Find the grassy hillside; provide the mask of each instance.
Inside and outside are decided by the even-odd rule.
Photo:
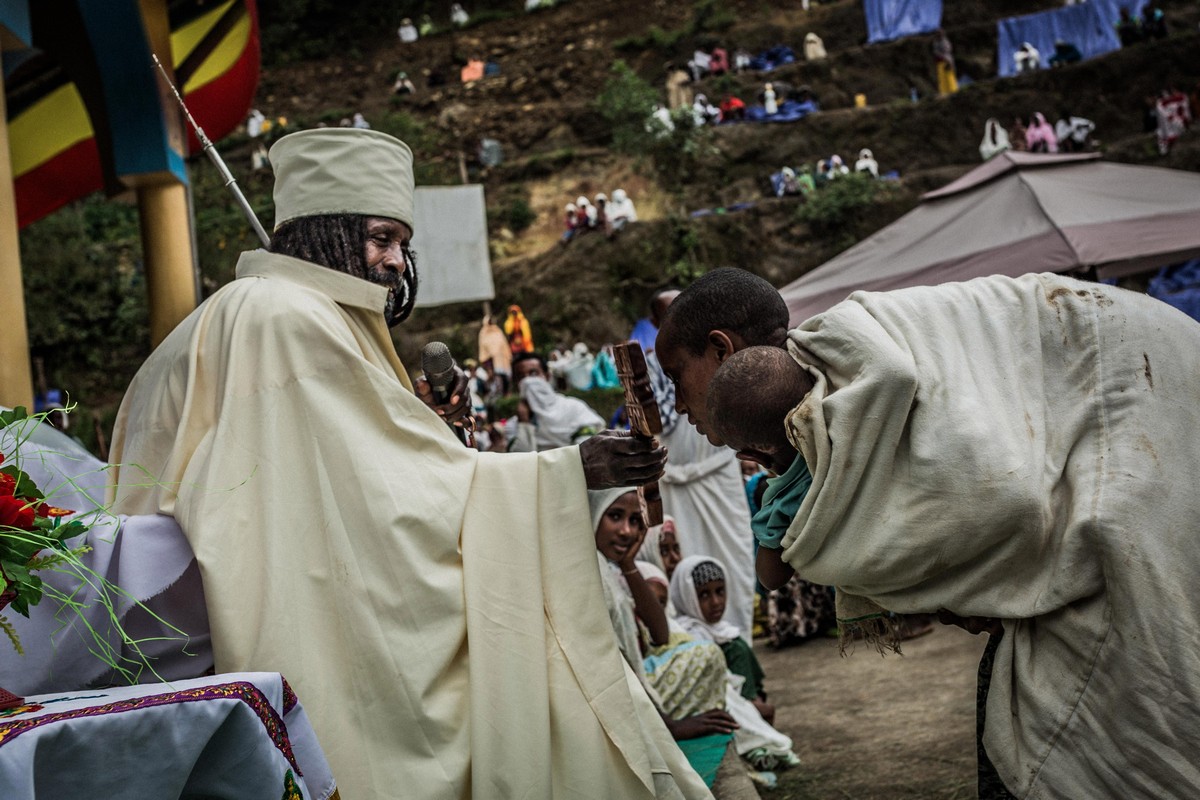
[[[996,80],[996,22],[1003,17],[1042,10],[1058,4],[1033,0],[959,0],[945,5],[944,25],[955,45],[960,70],[975,82],[951,98],[937,98],[926,36],[866,46],[862,4],[851,0],[815,5],[809,12],[762,2],[653,3],[613,0],[601,3],[572,2],[532,14],[518,13],[402,47],[389,29],[362,47],[361,59],[330,58],[282,67],[265,76],[260,94],[263,108],[301,120],[331,119],[361,109],[376,127],[417,137],[427,181],[458,182],[458,152],[472,159],[478,140],[487,135],[503,143],[507,161],[489,172],[471,165],[471,179],[487,186],[499,307],[519,301],[547,344],[581,339],[595,345],[623,336],[652,290],[718,265],[737,264],[782,285],[909,210],[923,191],[943,184],[975,165],[984,121],[992,115],[1006,121],[1040,110],[1053,120],[1065,109],[1092,118],[1107,158],[1200,170],[1200,149],[1190,140],[1164,159],[1142,131],[1142,100],[1170,82],[1191,87],[1200,77],[1196,3],[1164,3],[1175,23],[1168,41],[1142,44],[1090,62],[1010,79]],[[753,52],[784,42],[799,52],[806,32],[821,34],[830,57],[822,63],[796,63],[767,74],[747,73],[703,82],[695,88],[715,99],[730,92],[752,99],[767,79],[812,87],[824,110],[798,123],[722,126],[712,131],[705,156],[673,172],[649,154],[615,153],[612,129],[596,107],[616,58],[660,90],[666,61],[683,62],[697,45],[742,46]],[[797,217],[797,202],[765,197],[766,176],[783,165],[810,162],[838,151],[850,162],[860,147],[871,147],[882,168],[900,170],[902,184],[865,207],[848,208],[839,223],[815,228]],[[564,202],[619,186],[628,189],[645,221],[614,242],[587,236],[564,249],[556,246]],[[408,358],[427,335],[445,338],[466,356],[480,311],[473,307],[419,311],[399,343]],[[453,80],[457,64],[471,55],[497,61],[503,74],[469,86]],[[419,93],[404,100],[390,96],[391,77],[402,68],[419,81]],[[751,211],[691,220],[687,211],[758,201]],[[507,226],[516,206],[530,208],[537,220],[520,233]],[[447,72],[449,85],[428,91],[418,79],[424,69]],[[867,94],[868,109],[852,108],[857,92]]]

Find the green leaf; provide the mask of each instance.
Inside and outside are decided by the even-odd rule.
[[[24,406],[18,406],[10,411],[0,411],[0,428],[6,427],[12,424],[23,420],[29,417],[27,410]]]
[[[30,498],[38,500],[44,499],[44,496],[30,477],[23,471],[18,468],[14,465],[7,465],[0,468],[0,472],[10,475],[15,480],[14,495],[19,498]]]

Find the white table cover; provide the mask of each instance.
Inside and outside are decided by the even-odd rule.
[[[30,696],[23,707],[0,713],[0,798],[151,800],[162,798],[328,800],[337,787],[303,708],[279,673],[229,673],[204,678],[128,687]]]

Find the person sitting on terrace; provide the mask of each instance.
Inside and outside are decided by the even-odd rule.
[[[1082,60],[1082,54],[1075,45],[1060,39],[1055,41],[1055,47],[1054,52],[1048,60],[1048,65],[1053,68],[1070,64],[1076,63]]]
[[[1028,72],[1034,72],[1038,70],[1041,62],[1040,53],[1030,42],[1026,41],[1014,52],[1013,57],[1017,74],[1022,74]]]

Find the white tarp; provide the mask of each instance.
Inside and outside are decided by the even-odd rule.
[[[457,302],[492,300],[495,296],[489,255],[486,212],[483,186],[479,185],[417,187],[415,193],[415,232],[411,243],[418,254],[419,284],[417,307],[425,307]]]

